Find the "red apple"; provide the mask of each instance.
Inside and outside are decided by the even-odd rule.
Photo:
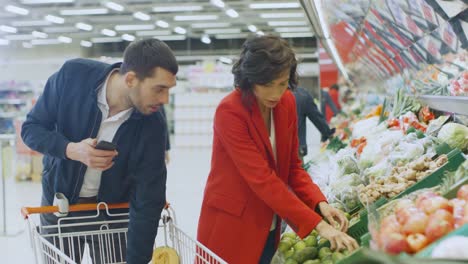
[[[443,236],[453,230],[454,226],[454,221],[453,217],[450,212],[440,209],[436,211],[431,215],[430,215],[428,223],[425,230],[425,235],[431,242]]]
[[[429,215],[433,213],[439,209],[443,209],[448,211],[452,213],[453,209],[450,205],[448,200],[447,199],[440,196],[434,196],[436,197],[427,198],[421,201],[419,209],[423,210],[425,213]]]
[[[428,217],[425,213],[419,212],[416,213],[411,215],[403,225],[402,229],[402,233],[406,235],[420,233],[424,233],[425,231],[426,226],[428,222]]]
[[[455,228],[457,228],[464,224],[465,208],[465,204],[468,203],[464,200],[455,198],[455,199],[450,200],[450,204],[453,208],[453,212],[454,224]]]
[[[458,191],[457,194],[457,198],[460,199],[467,201],[468,201],[468,184],[463,185]]]
[[[391,233],[400,232],[401,228],[401,226],[397,220],[396,215],[395,217],[394,213],[383,218],[381,222],[380,229],[380,233],[387,233],[387,234]]]
[[[382,249],[386,252],[390,254],[398,254],[404,252],[410,253],[410,248],[405,236],[399,233],[391,233],[385,236],[382,236],[381,241],[382,239]]]
[[[412,234],[408,236],[406,240],[407,240],[409,246],[412,253],[414,253],[418,252],[429,244],[429,241],[425,235],[418,233],[416,234]]]
[[[415,201],[416,207],[421,208],[421,202],[426,199],[438,196],[437,194],[431,191],[427,191],[418,195],[418,196]]]
[[[397,214],[406,208],[415,207],[416,207],[413,201],[409,199],[400,199],[395,206],[394,210],[396,214]]]
[[[403,225],[407,222],[408,218],[412,215],[424,212],[415,207],[406,207],[408,208],[401,209],[396,215],[396,217],[399,223]]]

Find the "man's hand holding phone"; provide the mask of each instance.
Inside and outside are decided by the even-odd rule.
[[[115,145],[109,142],[101,141],[98,143],[96,139],[89,138],[76,143],[69,143],[66,148],[66,155],[69,159],[81,162],[87,166],[91,168],[99,170],[104,171],[112,167],[114,163],[113,160],[118,154]]]

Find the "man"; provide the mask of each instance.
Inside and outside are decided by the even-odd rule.
[[[168,165],[170,161],[170,138],[169,129],[167,129],[167,135],[165,151],[165,159],[166,165]],[[166,112],[164,107],[163,105],[160,109],[160,113],[162,114],[167,126],[167,117]]]
[[[334,134],[335,129],[330,129],[322,113],[319,112],[317,107],[312,97],[305,88],[298,87],[293,93],[295,97],[296,101],[296,105],[298,118],[298,126],[299,148],[299,154],[301,158],[307,155],[306,123],[306,117],[310,120],[321,133],[321,141],[324,142]]]
[[[164,42],[154,39],[146,39],[131,44],[125,49],[123,62],[110,65],[100,62],[83,59],[76,59],[68,61],[54,74],[48,79],[43,93],[29,114],[22,128],[22,138],[29,147],[44,154],[43,191],[42,205],[52,205],[55,192],[63,193],[71,204],[97,202],[116,203],[130,201],[126,262],[130,264],[148,263],[151,258],[154,241],[161,212],[165,205],[166,177],[165,157],[166,133],[166,125],[163,116],[158,111],[162,105],[168,103],[169,89],[175,85],[178,66],[174,55],[171,50]],[[94,147],[101,140],[113,142],[117,147],[116,151],[99,150]],[[41,225],[52,225],[57,223],[57,218],[52,215],[41,215]],[[78,250],[74,244],[70,254],[75,258]],[[101,257],[96,263],[109,262]]]
[[[322,97],[327,97],[328,94],[328,96],[326,106],[326,111],[321,113],[324,113],[326,117],[327,122],[330,122],[331,118],[337,114],[341,111],[341,105],[339,101],[339,86],[336,84],[332,84],[329,91],[325,96]]]

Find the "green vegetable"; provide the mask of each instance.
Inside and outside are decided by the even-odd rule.
[[[337,163],[343,175],[355,173],[360,173],[360,170],[357,163],[355,159],[349,156],[344,156],[337,161]]]
[[[468,152],[468,127],[465,126],[460,124],[454,123],[449,123],[445,125],[444,125],[439,132],[438,137],[438,138],[446,143],[451,147],[454,148],[458,148],[464,152]]]
[[[335,153],[337,152],[341,149],[346,147],[347,145],[341,141],[338,137],[333,137],[330,141],[327,147],[327,149],[334,151]]]

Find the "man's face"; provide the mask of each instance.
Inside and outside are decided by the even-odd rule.
[[[282,96],[287,89],[288,88],[290,71],[288,70],[283,72],[278,78],[264,85],[256,84],[254,86],[254,94],[258,102],[264,106],[268,108],[274,108],[279,102]]]
[[[135,79],[136,85],[132,87],[129,95],[129,99],[134,107],[140,112],[145,115],[149,115],[158,111],[161,106],[168,103],[169,99],[169,89],[176,85],[176,76],[170,72],[160,67],[158,67],[153,70],[153,75],[142,80]]]

